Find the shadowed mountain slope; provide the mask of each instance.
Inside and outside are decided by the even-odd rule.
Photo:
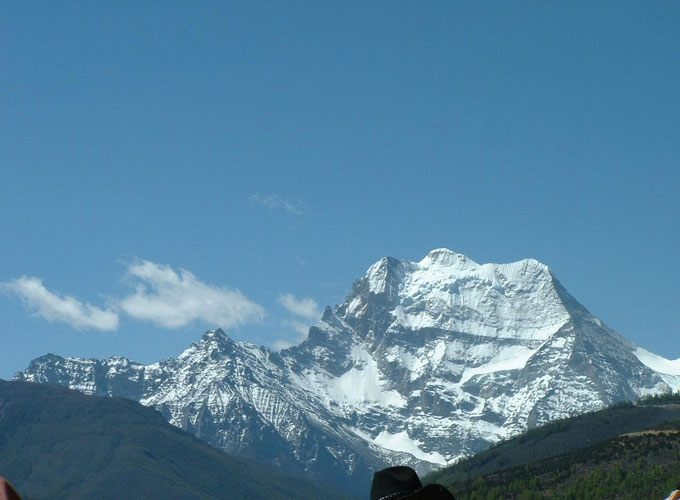
[[[262,465],[231,457],[170,424],[155,410],[126,399],[91,396],[57,386],[0,380],[0,474],[12,483],[24,499],[73,499],[142,498],[147,499],[316,500],[320,498],[338,500],[350,498],[309,482],[279,474]]]

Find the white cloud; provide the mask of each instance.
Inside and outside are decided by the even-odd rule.
[[[272,348],[275,350],[280,351],[291,347],[295,345],[294,343],[287,340],[281,339],[276,341],[272,344]]]
[[[299,340],[304,340],[308,333],[310,326],[309,324],[300,321],[294,320],[287,320],[283,322],[283,325],[288,327],[292,329],[297,332],[300,336]]]
[[[278,339],[272,343],[272,347],[278,351],[300,344],[307,337],[310,326],[306,323],[296,320],[284,320],[282,323],[283,326],[292,330],[298,334],[293,340],[285,339]]]
[[[201,320],[212,325],[224,328],[228,328],[259,320],[264,316],[264,309],[259,305],[251,301],[239,291],[203,283],[190,272],[181,268],[177,273],[169,266],[157,264],[149,261],[142,261],[129,266],[127,270],[130,276],[138,282],[135,293],[121,300],[118,305],[124,312],[136,319],[151,321],[157,325],[168,328],[178,328],[196,320]]]
[[[3,289],[20,297],[30,309],[34,309],[35,313],[51,322],[57,321],[66,323],[79,329],[115,330],[118,326],[118,314],[114,311],[102,309],[89,304],[85,304],[70,296],[61,296],[48,290],[42,283],[41,278],[22,276],[21,278],[1,284]]]
[[[308,320],[318,320],[321,316],[321,311],[317,303],[311,298],[296,299],[292,294],[283,294],[278,298],[279,303],[285,307],[290,313]]]
[[[312,298],[306,298],[298,299],[291,294],[283,294],[278,297],[278,301],[288,312],[301,319],[289,319],[282,322],[283,326],[296,332],[298,335],[297,343],[305,339],[308,333],[311,323],[319,319],[322,313],[317,303]],[[290,347],[291,344],[287,341],[281,340],[273,345],[280,348]]]
[[[302,215],[307,209],[307,204],[303,201],[298,199],[294,203],[284,198],[277,194],[275,194],[268,196],[264,196],[258,193],[254,193],[249,198],[250,203],[256,203],[270,209],[282,209],[291,214],[298,215]]]

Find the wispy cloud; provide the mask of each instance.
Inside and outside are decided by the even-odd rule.
[[[252,203],[258,204],[269,209],[281,209],[293,215],[302,215],[307,209],[307,205],[303,200],[290,201],[277,194],[266,196],[257,193],[250,195],[249,200]]]
[[[189,271],[181,269],[177,272],[170,267],[145,260],[129,265],[127,270],[129,275],[136,283],[136,291],[119,302],[121,310],[136,319],[150,321],[159,326],[169,328],[179,328],[196,320],[200,320],[219,327],[228,328],[259,320],[264,316],[264,309],[259,305],[251,301],[239,291],[207,284],[201,281]]]
[[[319,319],[321,316],[321,311],[317,303],[313,299],[309,298],[297,299],[291,294],[282,294],[278,300],[281,305],[291,313],[302,318],[313,321]]]
[[[310,328],[310,324],[297,320],[285,320],[281,323],[284,327],[295,332],[296,334],[292,340],[283,338],[276,340],[271,344],[273,348],[280,351],[298,344],[306,338]]]
[[[78,329],[117,330],[119,323],[119,314],[124,313],[135,319],[150,321],[158,326],[168,328],[179,328],[199,319],[213,326],[228,328],[261,320],[264,315],[264,309],[244,296],[240,291],[208,284],[201,281],[191,272],[181,269],[175,271],[172,267],[143,260],[127,266],[128,279],[136,291],[120,299],[113,299],[106,310],[80,301],[73,297],[60,294],[47,289],[40,278],[26,276],[0,284],[0,290],[19,297],[34,313],[51,322],[64,322]]]
[[[36,314],[51,322],[64,322],[78,329],[114,330],[118,328],[119,317],[115,311],[102,309],[82,302],[71,296],[63,296],[48,290],[43,284],[41,279],[34,277],[22,276],[21,278],[1,284],[2,289],[21,298],[29,309],[33,310]]]
[[[286,310],[294,316],[294,318],[282,321],[282,325],[288,329],[297,333],[296,343],[298,343],[306,338],[311,324],[319,319],[322,313],[316,301],[310,298],[297,299],[294,295],[287,293],[279,296],[278,301]],[[286,348],[295,344],[283,339],[274,343],[274,347],[280,349]]]
[[[270,346],[275,350],[280,351],[289,348],[295,345],[294,343],[287,340],[281,339],[276,341]]]
[[[286,326],[290,328],[296,332],[300,335],[300,340],[304,339],[309,331],[310,325],[304,322],[296,320],[287,320],[282,323]]]

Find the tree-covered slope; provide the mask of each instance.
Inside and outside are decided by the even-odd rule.
[[[680,421],[673,424],[666,424],[660,428],[623,436],[583,449],[574,451],[565,455],[531,463],[523,466],[480,477],[471,481],[447,485],[459,500],[487,500],[491,499],[516,500],[560,499],[571,500],[638,500],[642,499],[661,500],[671,491],[680,487]]]
[[[557,422],[529,432],[451,467],[439,471],[427,477],[425,482],[437,482],[448,487],[459,500],[488,499],[613,499],[662,499],[673,489],[680,487],[680,399],[676,397],[655,398],[632,405],[616,407]]]
[[[8,478],[25,499],[105,499],[109,498],[269,500],[344,499],[348,497],[307,481],[286,477],[256,463],[233,458],[167,423],[157,411],[126,399],[94,397],[52,385],[0,381],[0,475]]]

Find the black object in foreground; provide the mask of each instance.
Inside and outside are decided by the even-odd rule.
[[[380,470],[374,474],[371,490],[370,500],[455,500],[452,494],[442,486],[437,484],[426,485],[424,488],[415,471],[409,467],[400,466]]]

